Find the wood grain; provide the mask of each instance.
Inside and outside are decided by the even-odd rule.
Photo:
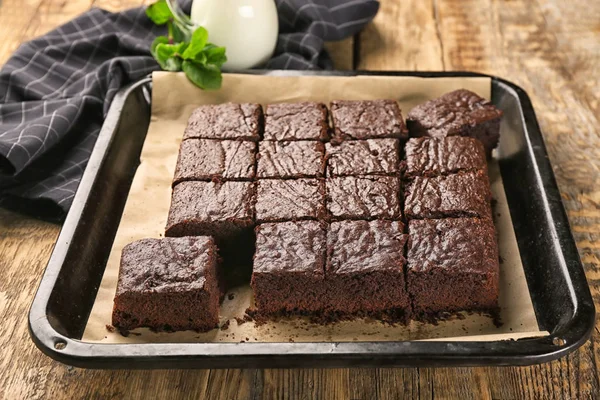
[[[600,137],[598,129],[600,116],[600,3],[581,0],[570,2],[554,0],[481,0],[382,0],[379,14],[357,39],[357,59],[353,39],[330,45],[337,67],[377,70],[470,70],[499,75],[520,85],[531,95],[596,304],[600,304]],[[27,334],[27,311],[59,230],[57,226],[0,209],[0,314],[4,322],[0,326],[0,398],[175,398],[296,399],[350,399],[445,398],[483,399],[586,399],[599,397],[600,325],[596,327],[593,339],[573,354],[555,362],[523,368],[387,369],[347,369],[159,371],[92,371],[66,367],[44,356],[34,346]],[[0,63],[4,62],[20,42],[45,32],[94,5],[115,11],[141,4],[141,0],[58,1],[54,0],[3,0],[0,9]]]

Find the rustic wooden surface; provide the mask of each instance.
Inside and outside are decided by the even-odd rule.
[[[382,0],[381,9],[374,22],[355,39],[329,46],[340,69],[401,70],[470,70],[499,75],[519,84],[530,94],[539,119],[595,301],[600,304],[600,104],[600,1],[521,0]],[[597,326],[592,340],[570,356],[547,364],[521,368],[268,370],[156,371],[91,371],[64,366],[42,355],[33,345],[27,333],[27,312],[60,227],[0,209],[0,398],[166,398],[183,397],[240,399],[271,398],[348,398],[352,399],[441,398],[483,399],[560,398],[571,399],[599,397],[600,333]],[[139,5],[141,0],[1,0],[0,9],[0,65],[19,44],[51,29],[93,6],[116,10]]]

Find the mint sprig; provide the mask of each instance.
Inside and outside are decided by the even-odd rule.
[[[225,48],[217,46],[208,42],[208,32],[204,27],[197,27],[189,37],[175,22],[175,18],[165,0],[160,0],[150,5],[146,10],[146,15],[157,25],[167,24],[168,36],[158,36],[151,45],[151,53],[164,71],[183,71],[189,80],[202,89],[209,90],[220,89],[222,82],[221,67],[227,60]]]

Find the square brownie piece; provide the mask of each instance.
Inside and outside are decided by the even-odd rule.
[[[207,139],[225,139],[258,141],[262,132],[262,107],[258,104],[252,104],[246,103],[242,104],[230,103],[215,105],[204,105],[197,108],[193,111],[188,121],[188,124],[184,132],[184,139],[194,138]]]
[[[408,290],[412,300],[415,313],[422,316],[434,316],[437,312],[470,311],[495,311],[498,306],[499,282],[499,258],[494,226],[491,220],[474,218],[453,218],[434,220],[409,220],[408,233],[409,231],[407,278]]]
[[[403,224],[398,221],[383,221],[350,221],[332,222],[327,237],[327,261],[325,273],[328,290],[327,296],[331,311],[344,314],[362,313],[375,316],[380,312],[393,311],[405,316],[409,316],[410,302],[405,286],[404,272],[405,268],[404,247],[408,236],[403,233]]]
[[[488,154],[497,146],[500,134],[500,120],[503,113],[487,100],[468,90],[461,89],[446,94],[438,98],[426,102],[414,108],[408,113],[407,124],[411,137],[424,137],[468,136],[475,138],[482,142]]]
[[[207,235],[214,236],[218,243],[225,240],[229,240],[238,235],[248,228],[252,228],[254,223],[253,216],[254,183],[248,182],[212,182],[190,181],[178,183],[173,189],[172,199],[166,226],[166,236],[192,236]]]
[[[196,139],[189,139],[182,142],[180,148],[174,176],[173,186],[182,181],[195,180],[218,180],[222,179],[233,180],[252,180],[255,175],[254,167],[255,163],[256,143],[247,141]]]
[[[265,114],[265,125],[264,140],[278,141],[303,140],[320,140],[324,141],[328,139],[328,115],[326,106],[322,103],[310,102],[303,102],[299,103],[289,103],[271,104],[266,107]]]
[[[219,319],[219,300],[220,294],[217,281],[217,249],[211,237],[182,237],[180,238],[145,239],[133,242],[125,246],[122,251],[119,275],[112,317],[112,324],[121,330],[125,331],[139,327],[148,327],[157,331],[195,330],[207,331],[217,327]]]
[[[330,106],[334,129],[335,140],[340,141],[347,139],[395,138],[405,139],[409,136],[398,103],[394,100],[381,99],[377,100],[358,101],[344,100],[332,101]]]
[[[379,176],[371,176],[369,177],[349,177],[327,178],[326,182],[327,200],[327,208],[333,220],[350,219],[397,219],[401,217],[401,211],[399,199],[400,186],[399,177]]]
[[[394,175],[398,173],[399,169],[399,140],[395,139],[370,139],[366,140],[345,141],[338,144],[334,143],[326,143],[327,173],[327,177],[346,176],[377,175]]]
[[[491,193],[489,181],[486,173],[482,171],[474,171],[435,177],[416,177],[406,185],[404,193],[404,215],[409,219],[439,218],[454,217],[470,217],[491,218]]]
[[[256,209],[256,219],[257,223],[305,220],[312,220],[321,219],[325,214],[325,205],[324,182],[318,179],[294,179],[290,180],[268,179],[257,181]]]
[[[325,162],[324,153],[325,152],[323,143],[316,141],[283,141],[279,142],[269,141],[262,141],[259,145],[259,152],[257,164],[257,178],[278,178],[282,179],[291,178],[311,178],[322,177],[324,173]]]
[[[256,248],[251,285],[254,291],[255,305],[260,314],[310,313],[322,310],[325,304],[324,269],[326,254],[326,232],[321,223],[316,221],[302,221],[298,222],[268,223],[256,227]]]
[[[409,139],[405,147],[405,158],[406,156],[404,176],[410,178],[417,176],[431,176],[446,175],[462,171],[474,171],[479,170],[487,172],[487,166],[486,153],[482,143],[479,140],[467,137],[455,136],[454,137],[438,138],[417,138]]]

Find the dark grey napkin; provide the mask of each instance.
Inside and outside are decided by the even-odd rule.
[[[92,9],[70,22],[38,38],[23,44],[0,70],[0,205],[44,218],[61,220],[69,209],[104,119],[115,94],[121,87],[159,69],[149,52],[149,46],[156,35],[164,34],[164,28],[153,25],[145,15],[145,8],[137,8],[114,14],[100,9]],[[280,26],[280,33],[275,54],[266,67],[273,69],[330,69],[334,66],[323,47],[324,41],[341,40],[358,32],[378,12],[379,2],[374,0],[277,0]]]

